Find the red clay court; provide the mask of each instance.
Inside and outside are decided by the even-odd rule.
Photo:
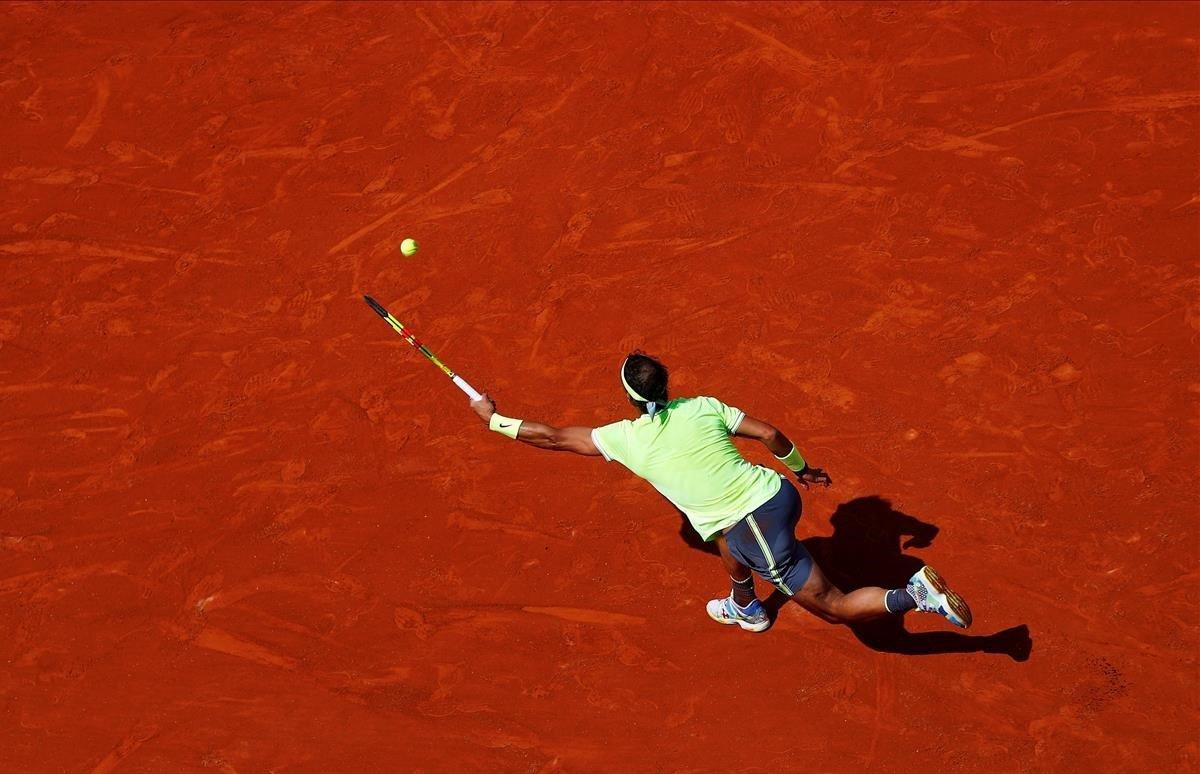
[[[636,771],[640,772],[1197,771],[1200,681],[1198,175],[1200,5],[1191,3],[887,4],[6,4],[0,10],[0,755],[4,772]],[[658,354],[672,369],[673,393],[714,395],[782,427],[836,484],[807,494],[800,535],[845,587],[894,582],[928,561],[972,602],[976,624],[964,634],[927,615],[850,630],[784,605],[772,630],[758,636],[712,624],[703,603],[728,591],[728,575],[665,500],[616,464],[534,451],[484,430],[460,394],[361,302],[373,294],[461,374],[515,416],[594,426],[631,415],[616,374],[630,348]],[[404,236],[423,245],[411,259],[396,250]]]

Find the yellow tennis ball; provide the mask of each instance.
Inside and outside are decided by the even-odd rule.
[[[410,257],[414,255],[418,252],[419,246],[415,239],[409,238],[405,238],[401,243],[399,248],[402,254],[407,257]]]

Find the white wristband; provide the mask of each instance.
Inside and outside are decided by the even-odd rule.
[[[515,419],[503,416],[498,413],[493,413],[489,422],[489,429],[515,440],[517,439],[518,433],[523,420]]]

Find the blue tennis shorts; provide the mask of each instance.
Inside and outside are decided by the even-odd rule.
[[[795,529],[801,514],[801,502],[797,490],[790,481],[784,480],[778,493],[725,533],[726,542],[733,556],[786,595],[791,596],[800,591],[810,575],[813,561],[808,551],[795,537]]]

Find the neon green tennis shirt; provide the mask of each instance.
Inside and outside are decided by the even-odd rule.
[[[624,420],[593,429],[591,438],[606,460],[616,460],[649,483],[683,512],[704,540],[709,540],[765,503],[781,489],[781,477],[776,471],[746,462],[730,439],[744,418],[745,413],[710,397],[673,399],[651,419],[647,414],[633,421]]]

